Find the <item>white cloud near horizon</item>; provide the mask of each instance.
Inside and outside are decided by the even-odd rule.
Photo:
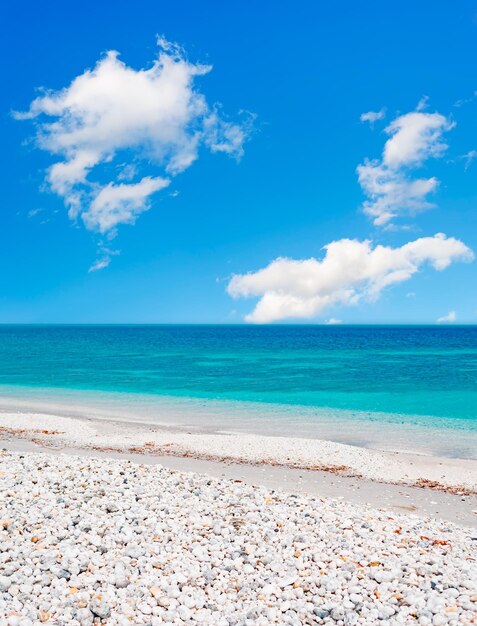
[[[452,310],[448,314],[441,317],[437,319],[436,323],[440,324],[443,323],[453,323],[457,321],[457,316],[456,311]]]
[[[360,122],[368,122],[372,125],[377,121],[384,119],[386,112],[386,108],[382,108],[381,110],[377,111],[370,111],[360,114]]]
[[[363,205],[364,212],[373,219],[375,226],[389,226],[393,219],[399,216],[418,213],[434,206],[427,198],[436,189],[439,183],[436,177],[422,178],[415,178],[411,176],[412,171],[422,166],[428,159],[441,157],[448,145],[442,140],[443,134],[454,127],[454,123],[439,113],[428,113],[417,110],[397,117],[386,127],[385,132],[388,136],[384,146],[381,160],[367,160],[357,168],[359,183],[368,198]]]
[[[27,112],[13,114],[18,119],[37,120],[36,145],[59,159],[47,171],[47,181],[51,189],[62,197],[72,219],[80,218],[88,230],[114,236],[117,225],[134,223],[139,214],[149,209],[153,195],[168,185],[172,178],[189,167],[198,158],[201,147],[239,159],[251,130],[251,117],[244,118],[242,123],[233,123],[223,117],[218,106],[208,104],[206,98],[196,87],[197,79],[211,71],[211,65],[194,64],[187,59],[184,50],[159,37],[159,51],[149,69],[134,69],[120,60],[118,52],[109,50],[97,63],[94,68],[79,75],[64,89],[47,91],[32,101]],[[121,169],[116,168],[113,180],[110,165],[116,158],[121,159]],[[151,175],[151,165],[158,173]],[[134,164],[124,163],[130,158]]]
[[[371,301],[377,300],[384,289],[408,280],[424,266],[429,265],[440,272],[456,261],[472,261],[475,255],[463,242],[439,233],[432,237],[423,237],[396,248],[380,245],[373,246],[369,240],[364,241],[341,239],[324,246],[325,253],[322,259],[311,258],[303,260],[277,258],[264,268],[255,272],[233,276],[226,289],[232,297],[258,297],[259,301],[252,312],[245,317],[247,321],[255,323],[267,323],[292,318],[309,319],[334,306],[351,306],[363,300]]]

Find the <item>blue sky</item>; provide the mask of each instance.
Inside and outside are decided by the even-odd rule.
[[[1,110],[2,176],[0,322],[178,322],[237,323],[245,320],[295,322],[340,320],[351,323],[434,323],[439,317],[466,323],[477,322],[476,262],[471,262],[471,250],[477,251],[477,161],[472,158],[477,148],[477,84],[473,69],[477,48],[477,7],[473,2],[367,3],[267,2],[122,2],[99,2],[2,3],[3,49]],[[59,146],[68,135],[71,109],[48,119],[44,111],[61,97],[60,91],[115,49],[129,71],[118,86],[119,116],[150,98],[152,107],[163,98],[161,83],[134,101],[137,84],[127,85],[158,58],[157,34],[184,47],[182,52],[165,43],[164,54],[193,74],[199,64],[213,66],[208,73],[192,76],[189,90],[201,110],[181,132],[166,150],[160,123],[145,126],[154,139],[137,140],[138,129],[127,126],[129,140],[117,150],[122,121],[110,131],[109,109],[104,109],[101,129],[108,129],[107,145],[79,183],[68,179],[66,191],[49,172],[56,162],[68,163],[84,153],[83,144],[62,152]],[[410,210],[400,192],[391,201],[396,215],[379,225],[362,207],[377,202],[358,180],[357,166],[366,164],[392,186],[428,180],[433,189]],[[411,153],[392,160],[384,154],[386,142],[398,137],[389,148],[405,150],[406,132],[418,124],[422,131],[410,135]],[[45,123],[59,120],[63,130],[45,141]],[[331,262],[323,264],[324,246],[341,241]],[[386,110],[374,123],[359,120],[364,112]],[[138,200],[143,185],[168,185]],[[348,240],[369,241],[351,254]],[[133,223],[116,223],[118,207]],[[188,166],[175,167],[175,157],[190,159]],[[100,134],[96,130],[88,141],[89,151]],[[122,199],[125,194],[134,195],[134,206]],[[35,98],[43,98],[36,110],[29,107]],[[11,113],[31,111],[25,120]],[[135,169],[126,175],[124,165],[133,163]],[[166,116],[166,135],[174,122]],[[447,239],[435,240],[436,233],[445,233]]]

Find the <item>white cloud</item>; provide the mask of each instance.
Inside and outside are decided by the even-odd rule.
[[[475,150],[470,150],[465,154],[460,157],[460,158],[465,159],[465,163],[464,168],[465,172],[469,168],[473,161],[477,156],[477,151]]]
[[[469,97],[460,99],[455,102],[453,106],[456,107],[460,107],[473,101],[477,95],[477,91],[473,91],[475,92]]]
[[[19,119],[39,119],[36,138],[40,147],[59,159],[48,169],[47,180],[52,190],[63,197],[72,219],[81,218],[88,229],[103,233],[123,223],[133,223],[138,215],[149,207],[152,194],[165,187],[171,178],[189,167],[198,157],[201,146],[237,158],[243,154],[243,146],[250,132],[250,116],[241,124],[231,122],[221,116],[218,105],[209,106],[204,95],[196,87],[197,79],[211,71],[211,66],[192,63],[187,59],[183,50],[163,39],[158,39],[159,52],[150,68],[136,70],[121,61],[117,52],[109,51],[94,67],[78,76],[64,89],[46,92],[32,102],[27,112],[13,114]],[[120,167],[107,167],[118,158]],[[129,159],[134,161],[134,165],[126,164]],[[117,183],[128,180],[129,185]]]
[[[462,242],[453,238],[448,238],[443,234],[437,234],[433,237],[424,237],[395,248],[380,245],[372,246],[371,242],[346,239],[335,241],[324,247],[325,255],[321,260],[314,258],[303,260],[278,258],[261,270],[243,275],[234,275],[228,284],[227,291],[233,297],[260,297],[254,311],[245,317],[248,322],[266,323],[289,318],[312,318],[334,305],[349,306],[363,300],[377,300],[385,288],[408,280],[426,264],[440,271],[456,261],[471,261],[474,257],[472,251]]]
[[[448,314],[441,317],[437,319],[437,324],[444,323],[452,323],[456,322],[457,318],[457,315],[455,311],[450,311]]]
[[[101,188],[94,198],[89,207],[82,215],[84,222],[88,228],[98,230],[103,234],[109,232],[121,223],[134,223],[138,215],[150,208],[150,198],[153,194],[169,185],[170,180],[159,177],[155,178],[146,177],[137,183],[121,183],[116,185],[112,182]]]
[[[35,216],[42,212],[42,210],[41,208],[37,208],[28,211],[26,215],[30,218],[36,217]]]
[[[418,110],[398,117],[387,126],[385,131],[389,137],[385,143],[381,160],[367,160],[357,168],[359,182],[368,199],[363,206],[364,212],[372,218],[375,225],[386,226],[396,217],[405,214],[414,214],[434,206],[428,199],[428,195],[436,189],[439,183],[436,177],[424,178],[412,178],[409,172],[419,167],[429,158],[438,158],[448,147],[442,140],[443,133],[450,130],[455,125],[444,116],[438,113],[425,113]]]
[[[403,172],[389,168],[376,161],[366,161],[363,165],[358,166],[358,180],[364,192],[371,199],[364,203],[363,207],[366,214],[373,218],[373,223],[377,226],[386,226],[396,217],[403,213],[414,214],[434,206],[427,200],[427,196],[437,188],[438,180],[434,177],[409,180]]]
[[[417,112],[418,111],[421,111],[426,109],[428,105],[429,97],[427,96],[423,96],[419,101],[416,107]]]
[[[111,261],[111,257],[107,256],[99,259],[92,264],[89,269],[88,272],[93,272],[101,270],[109,266]]]
[[[373,126],[374,122],[378,121],[384,118],[386,113],[386,110],[387,109],[383,108],[379,111],[369,111],[361,114],[360,117],[360,121],[363,122],[369,122]]]
[[[328,325],[339,325],[343,323],[342,320],[334,318],[330,318],[325,322],[327,326]]]
[[[120,250],[112,250],[101,245],[100,250],[100,255],[98,259],[91,265],[88,271],[89,273],[101,270],[109,266],[111,262],[112,257],[120,254]]]
[[[391,136],[387,141],[384,148],[383,159],[384,164],[390,167],[397,167],[422,164],[423,161],[431,157],[438,157],[446,150],[447,146],[441,139],[443,132],[451,129],[454,125],[444,116],[438,113],[424,113],[417,111],[397,117],[386,129],[386,133]]]
[[[131,181],[137,176],[138,172],[138,167],[133,163],[124,163],[119,165],[119,170],[117,176],[118,180]]]

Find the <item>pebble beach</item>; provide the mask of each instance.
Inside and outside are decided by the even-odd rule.
[[[194,624],[260,626],[271,624],[309,625],[406,624],[458,626],[477,623],[477,532],[467,527],[413,515],[395,515],[342,501],[275,491],[229,480],[121,460],[3,451],[0,457],[0,626],[127,624]]]

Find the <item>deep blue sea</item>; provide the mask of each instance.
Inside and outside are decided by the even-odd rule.
[[[334,439],[371,445],[384,432],[408,433],[401,446],[409,447],[418,428],[423,442],[439,431],[444,434],[440,445],[455,436],[453,453],[472,457],[473,434],[477,433],[477,327],[465,326],[255,326],[171,325],[149,326],[12,326],[0,326],[0,399],[24,398],[55,401],[87,398],[90,406],[107,403],[139,415],[144,410],[159,421],[178,421],[203,427],[253,430],[301,436],[329,436]]]

